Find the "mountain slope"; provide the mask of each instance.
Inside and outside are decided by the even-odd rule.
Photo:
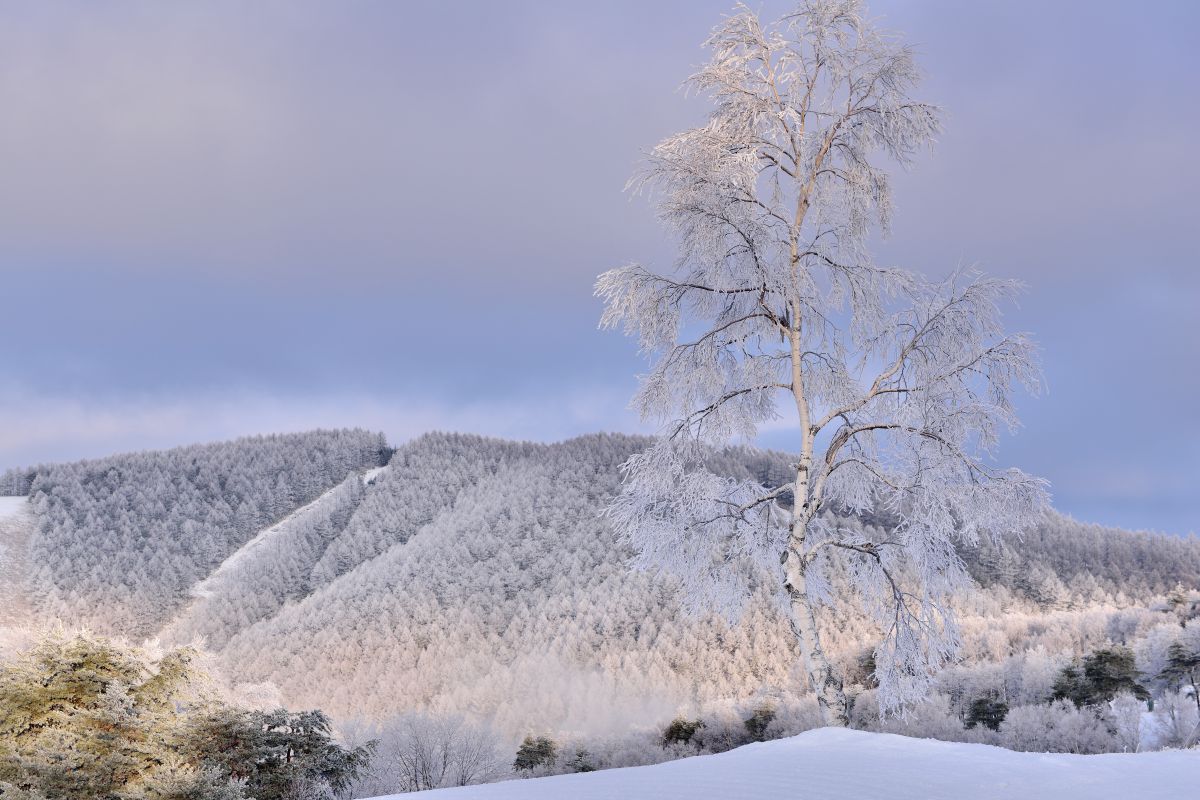
[[[238,631],[277,612],[287,602],[301,599],[311,591],[310,573],[330,542],[342,529],[364,497],[364,485],[360,475],[352,473],[346,480],[262,531],[232,554],[213,572],[190,589],[191,601],[159,634],[165,641],[182,644],[201,638],[209,648],[220,649]]]
[[[656,765],[438,790],[418,794],[429,800],[620,800],[913,800],[1058,800],[1064,797],[1085,797],[1089,800],[1175,800],[1194,796],[1200,783],[1200,758],[1193,752],[1180,751],[1134,754],[1090,755],[1020,753],[986,745],[951,743],[827,727],[786,739],[749,745],[725,753],[688,758]],[[414,795],[391,795],[393,800]]]
[[[412,502],[395,504],[397,517],[381,529],[395,531],[395,544],[275,615],[235,635],[220,655],[227,668],[249,681],[274,681],[298,705],[317,704],[340,716],[393,713],[419,708],[487,715],[502,729],[515,732],[528,725],[591,731],[624,730],[636,714],[653,721],[691,699],[746,694],[763,685],[794,688],[792,638],[783,620],[760,609],[732,628],[714,619],[693,619],[682,613],[670,582],[628,570],[629,546],[617,540],[600,513],[619,482],[619,464],[643,442],[632,437],[594,435],[556,445],[517,445],[480,440],[478,449],[463,449],[463,440],[437,437],[413,443],[413,451],[449,444],[459,454],[442,484],[459,486],[447,502],[397,482],[397,459],[415,460],[418,452],[397,451],[390,474],[374,491],[396,491]]]
[[[316,431],[308,433],[246,438],[230,442],[116,456],[68,464],[44,465],[28,471],[31,506],[37,518],[37,527],[29,542],[29,559],[36,572],[31,600],[41,615],[88,626],[97,631],[140,637],[155,633],[187,601],[189,589],[261,530],[345,479],[352,470],[377,466],[387,451],[383,436],[363,431]]]

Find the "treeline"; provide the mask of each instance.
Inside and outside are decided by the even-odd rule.
[[[961,553],[973,577],[984,587],[1002,586],[1045,607],[1061,607],[1072,602],[1084,604],[1122,597],[1138,601],[1165,594],[1180,584],[1195,585],[1200,578],[1200,542],[1195,535],[1184,537],[1151,532],[1133,532],[1078,522],[1066,516],[1052,514],[1038,527],[1024,533],[1020,539],[999,542],[984,540],[977,545],[961,547]]]
[[[28,584],[39,612],[107,632],[139,636],[153,634],[178,607],[192,587],[259,531],[344,480],[354,470],[376,466],[389,454],[383,435],[355,429],[245,438],[230,442],[38,467],[28,490],[38,526],[30,544],[30,560],[38,569]]]
[[[1018,750],[1082,753],[1124,752],[1196,745],[1200,731],[1200,593],[1177,589],[1153,609],[1092,610],[1073,613],[1087,618],[1080,627],[1090,634],[1070,647],[1048,648],[1045,643],[1018,639],[1017,651],[1007,656],[969,660],[939,675],[933,695],[906,719],[879,720],[869,687],[859,696],[854,710],[861,727],[952,741],[979,741]],[[1038,625],[1030,619],[1029,630]]]
[[[28,495],[37,472],[37,468],[12,468],[0,474],[0,496],[23,496]]]

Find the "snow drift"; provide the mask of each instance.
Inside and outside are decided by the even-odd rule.
[[[1200,781],[1200,752],[1174,751],[1137,754],[1083,755],[1020,753],[985,745],[951,743],[850,730],[828,728],[810,731],[792,738],[745,746],[722,754],[695,757],[651,766],[515,781],[420,793],[431,800],[660,800],[906,800],[1012,800],[1058,800],[1064,797],[1085,797],[1091,800],[1168,800],[1194,796]],[[392,795],[397,800],[414,795]]]

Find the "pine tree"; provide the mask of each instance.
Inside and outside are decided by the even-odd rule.
[[[1169,646],[1167,653],[1167,663],[1160,674],[1169,684],[1177,688],[1186,684],[1192,687],[1192,697],[1196,704],[1198,713],[1200,713],[1200,658],[1200,648],[1190,648],[1180,641],[1176,641]]]
[[[374,748],[374,743],[355,748],[344,748],[333,740],[331,722],[320,710],[295,713],[281,709],[270,712],[250,711],[222,708],[195,722],[186,751],[192,761],[216,769],[227,778],[245,782],[247,793],[258,800],[285,800],[300,787],[325,787],[334,792],[341,792],[357,779],[367,765]]]
[[[1078,707],[1093,705],[1109,702],[1121,692],[1126,691],[1141,700],[1149,699],[1149,693],[1138,681],[1134,655],[1129,648],[1120,647],[1098,649],[1084,658],[1081,664],[1073,664],[1064,668],[1054,686],[1053,695],[1054,700],[1069,699]]]
[[[77,800],[104,800],[116,796],[157,797],[151,789],[155,775],[169,763],[186,736],[186,718],[179,711],[211,703],[198,673],[191,667],[192,653],[186,650],[173,652],[154,663],[138,652],[121,648],[109,641],[80,635],[73,638],[52,635],[15,661],[0,668],[0,780],[27,791],[37,790],[52,798],[67,797]]]
[[[557,757],[557,746],[554,741],[546,737],[540,737],[526,736],[518,749],[513,765],[513,770],[531,772],[540,767],[552,765]]]

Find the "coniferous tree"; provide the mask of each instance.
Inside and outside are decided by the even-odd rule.
[[[68,638],[54,634],[11,663],[0,666],[0,779],[21,789],[74,800],[107,800],[119,796],[156,799],[163,796],[240,797],[239,793],[203,770],[190,770],[176,760],[188,737],[187,713],[214,702],[191,663],[194,654],[186,650],[171,652],[155,662],[106,640],[83,636]]]
[[[974,699],[968,710],[964,724],[967,729],[973,728],[977,725],[981,725],[994,731],[998,731],[1009,710],[1008,703],[1001,699],[991,696],[986,696]]]
[[[1125,647],[1113,647],[1099,649],[1084,657],[1081,663],[1066,666],[1054,686],[1053,699],[1069,699],[1078,707],[1094,705],[1110,701],[1120,693],[1126,691],[1141,700],[1149,699],[1149,692],[1139,683],[1134,655],[1130,649]]]
[[[366,766],[372,747],[345,748],[333,741],[330,722],[322,712],[252,711],[230,707],[220,702],[213,685],[194,665],[195,652],[184,648],[155,659],[100,637],[51,635],[14,660],[0,666],[0,796],[42,795],[51,800],[291,800],[305,786],[322,796],[345,789]]]
[[[1176,641],[1169,646],[1167,654],[1167,662],[1160,675],[1172,686],[1177,687],[1190,686],[1192,698],[1196,704],[1197,709],[1200,713],[1200,653],[1200,647],[1190,647],[1182,641]]]
[[[335,793],[346,789],[367,766],[375,743],[346,749],[333,741],[331,721],[320,711],[293,713],[281,709],[271,712],[253,711],[247,712],[225,707],[193,723],[187,751],[191,760],[217,770],[231,779],[245,783],[247,794],[258,800],[288,800],[289,794],[301,787],[327,788]]]
[[[540,736],[536,737],[526,736],[517,751],[513,764],[513,769],[519,772],[531,772],[537,769],[551,765],[557,757],[557,744],[547,737]]]

